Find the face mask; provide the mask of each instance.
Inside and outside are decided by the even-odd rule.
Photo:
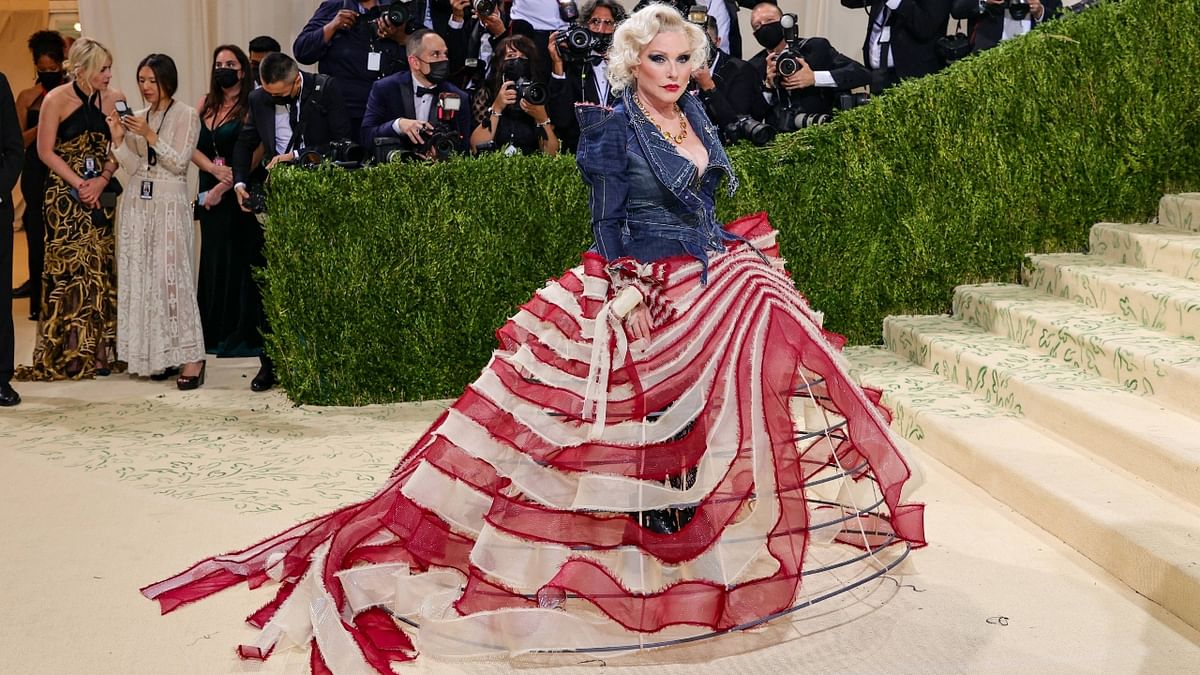
[[[217,85],[223,89],[235,86],[239,80],[238,71],[231,68],[216,68],[214,78]]]
[[[47,91],[60,85],[64,79],[64,73],[61,71],[53,71],[43,72],[39,71],[37,74],[37,80]]]
[[[259,64],[252,61],[250,71],[254,81],[256,85],[261,85],[259,70]]]
[[[784,29],[779,21],[764,24],[754,31],[753,35],[756,41],[763,47],[768,50],[776,47],[784,38]]]
[[[520,58],[508,59],[504,62],[503,69],[503,75],[505,80],[514,81],[528,77],[529,65],[529,59],[524,57],[518,57]]]
[[[430,71],[426,76],[429,81],[435,85],[445,81],[449,74],[449,60],[441,61],[428,63]]]

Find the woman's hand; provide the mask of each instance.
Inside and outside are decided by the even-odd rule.
[[[145,118],[134,115],[129,115],[124,117],[119,118],[119,120],[129,132],[145,137],[152,132],[150,125]]]
[[[98,177],[96,178],[88,179],[81,182],[77,190],[81,202],[86,206],[93,209],[97,209],[100,207],[99,202],[100,195],[107,183],[106,179]]]
[[[511,81],[504,81],[496,95],[491,106],[491,111],[500,111],[509,105],[516,103],[517,97],[515,86]]]
[[[651,336],[651,322],[650,311],[643,302],[639,302],[630,312],[626,317],[626,326],[633,337],[635,341],[644,340],[648,341]]]
[[[106,116],[105,120],[109,128],[112,141],[114,147],[122,144],[125,137],[125,128],[121,122],[119,115],[113,113]]]
[[[206,192],[202,206],[208,210],[220,203],[224,194],[232,188],[232,184],[221,183]]]
[[[230,188],[233,184],[233,177],[232,168],[226,165],[214,165],[210,174],[219,181],[223,185]]]
[[[529,103],[526,99],[522,99],[520,103],[521,110],[532,117],[536,123],[541,124],[545,122],[549,119],[544,105],[534,105]]]

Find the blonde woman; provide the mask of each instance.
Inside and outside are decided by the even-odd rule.
[[[72,81],[50,90],[42,102],[36,142],[38,155],[49,171],[43,204],[46,242],[39,332],[31,366],[21,366],[16,378],[36,380],[78,379],[108,374],[116,364],[116,298],[113,221],[115,204],[113,175],[118,165],[110,153],[110,131],[105,119],[125,97],[109,87],[113,57],[107,48],[92,39],[82,38],[75,42],[67,55]]]
[[[921,504],[904,504],[900,496],[911,471],[891,438],[878,398],[853,385],[807,304],[787,276],[763,214],[722,226],[713,216],[713,195],[722,178],[735,188],[731,167],[700,102],[684,92],[693,69],[705,65],[706,37],[669,6],[654,4],[633,14],[615,33],[608,75],[622,96],[614,108],[580,108],[580,167],[591,188],[592,225],[597,244],[581,264],[542,289],[498,333],[501,344],[483,373],[404,457],[375,497],[303,524],[239,553],[206,560],[176,577],[142,590],[168,610],[242,580],[282,579],[278,599],[253,616],[264,636],[241,655],[261,658],[283,641],[314,636],[314,671],[379,672],[416,651],[456,657],[546,650],[621,651],[751,627],[827,593],[850,589],[864,572],[847,568],[832,576],[811,561],[854,563],[867,549],[880,562],[889,543],[924,544]],[[801,387],[821,417],[846,420],[798,437],[790,403]],[[808,493],[810,479],[833,487],[819,500]],[[822,555],[806,557],[810,544],[823,546]],[[401,631],[419,625],[415,644]]]

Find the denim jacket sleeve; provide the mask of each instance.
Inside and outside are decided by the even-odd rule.
[[[626,179],[628,122],[624,115],[605,107],[594,105],[580,105],[575,108],[580,130],[577,164],[584,180],[592,188],[589,200],[593,233],[597,250],[608,262],[623,256],[621,237],[625,224],[628,184]]]

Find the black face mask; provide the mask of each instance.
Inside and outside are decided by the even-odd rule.
[[[589,30],[590,35],[591,34],[594,47],[593,51],[603,54],[607,52],[611,47],[613,38],[611,33],[599,33]]]
[[[217,68],[214,73],[214,79],[219,88],[223,89],[235,86],[239,81],[238,71],[231,68]]]
[[[529,74],[529,59],[525,57],[510,59],[505,60],[503,67],[503,75],[505,80],[514,81],[524,78],[528,78]]]
[[[259,70],[259,64],[252,62],[250,66],[250,71],[253,79],[256,85],[261,85],[260,75]]]
[[[758,29],[754,30],[753,35],[756,41],[764,48],[769,50],[775,48],[784,38],[784,30],[779,20],[761,25]]]
[[[432,84],[436,85],[441,83],[446,80],[449,75],[449,60],[445,61],[432,62],[428,63],[430,70],[426,77]]]
[[[63,71],[39,71],[37,74],[37,81],[47,90],[53,89],[63,83],[64,75]]]

